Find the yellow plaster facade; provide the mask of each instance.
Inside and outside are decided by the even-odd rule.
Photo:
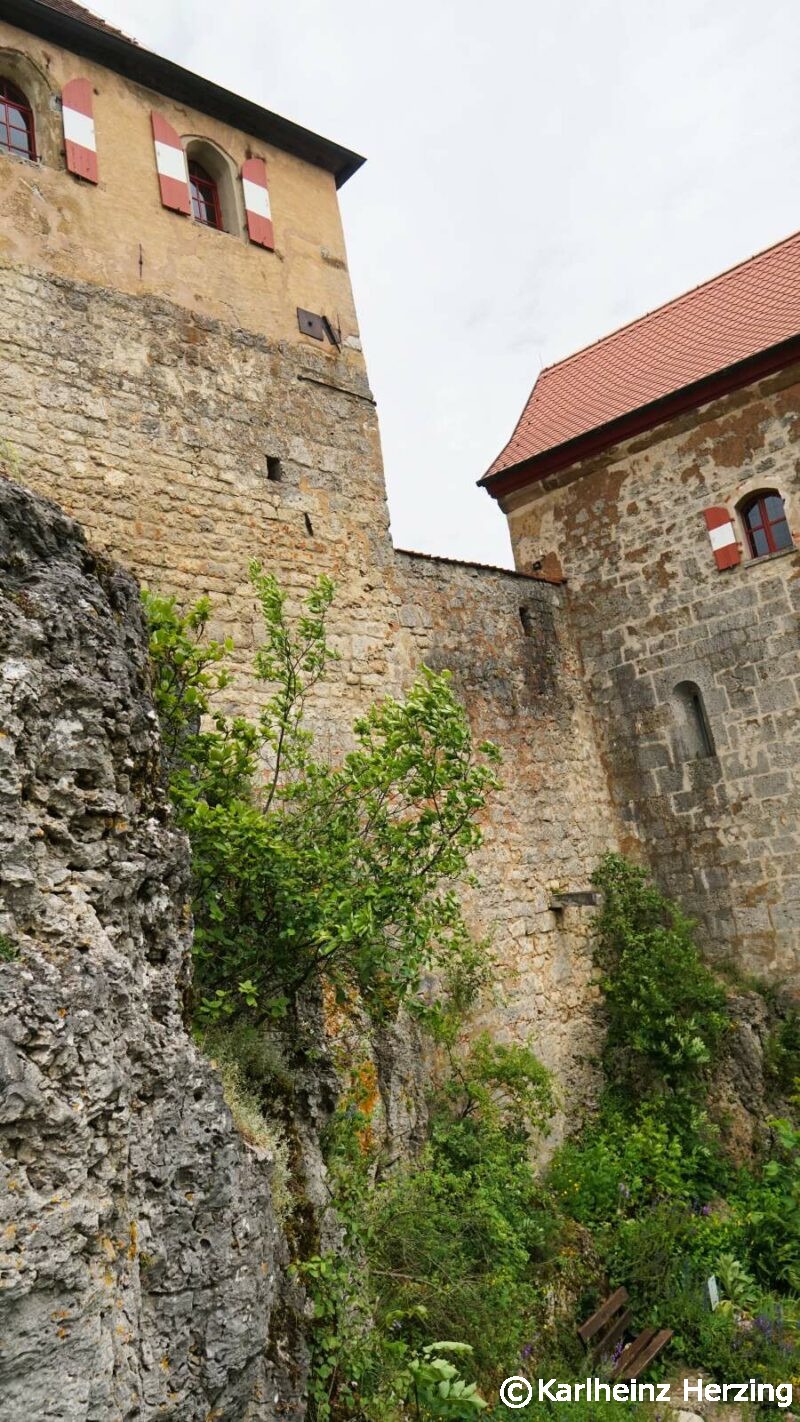
[[[23,263],[132,294],[164,297],[194,311],[276,340],[298,342],[334,353],[332,348],[298,332],[297,307],[326,315],[341,331],[348,361],[363,367],[361,353],[348,345],[358,334],[334,175],[192,109],[183,106],[81,56],[52,45],[0,20],[0,70],[23,88],[36,108],[37,144],[42,157],[37,163],[0,155],[0,206],[7,220],[0,227],[0,259],[12,264]],[[227,155],[234,175],[248,156],[262,156],[267,163],[276,245],[274,253],[251,244],[244,233],[217,232],[161,206],[150,121],[151,110],[157,110],[184,139],[203,138]],[[64,83],[79,76],[92,83],[100,181],[96,187],[69,174],[64,163],[59,97]]]

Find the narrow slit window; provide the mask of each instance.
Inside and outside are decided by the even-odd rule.
[[[712,757],[716,754],[713,736],[701,690],[695,682],[686,680],[678,684],[673,693],[678,759],[682,761]]]

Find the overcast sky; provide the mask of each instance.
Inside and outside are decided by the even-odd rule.
[[[475,482],[507,440],[540,368],[800,228],[800,4],[792,0],[517,0],[405,0],[402,5],[360,0],[94,0],[93,8],[156,51],[366,155],[368,163],[340,193],[361,332],[380,415],[394,537],[398,546],[511,565],[504,518]]]

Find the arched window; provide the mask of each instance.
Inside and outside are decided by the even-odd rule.
[[[188,167],[192,215],[197,221],[212,228],[241,236],[244,232],[244,214],[242,206],[241,187],[237,180],[237,169],[232,159],[217,145],[204,137],[189,135],[182,139]]]
[[[746,534],[751,558],[757,558],[788,549],[794,545],[786,517],[783,499],[776,490],[768,490],[749,497],[740,508],[740,514]]]
[[[695,682],[687,680],[676,685],[673,692],[673,704],[675,715],[678,759],[682,761],[698,759],[715,755],[715,748],[711,730],[706,713],[702,693],[699,687]]]
[[[35,161],[37,157],[33,111],[24,94],[7,79],[0,77],[0,149],[13,154]]]
[[[222,230],[223,226],[218,186],[216,182],[202,165],[195,160],[190,160],[188,164],[190,192],[193,218],[207,226]]]

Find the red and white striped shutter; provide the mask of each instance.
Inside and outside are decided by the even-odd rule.
[[[188,215],[192,212],[188,181],[188,172],[185,154],[178,135],[172,126],[159,113],[151,112],[151,119],[162,206]]]
[[[252,242],[274,251],[274,234],[268,190],[266,165],[261,158],[250,158],[243,163],[241,173],[249,237]]]
[[[709,537],[719,571],[736,566],[740,561],[740,554],[734,525],[728,510],[720,505],[703,510]]]
[[[88,80],[77,78],[67,82],[62,91],[62,110],[67,169],[79,177],[96,185],[99,180],[95,128],[93,116],[93,90]]]

